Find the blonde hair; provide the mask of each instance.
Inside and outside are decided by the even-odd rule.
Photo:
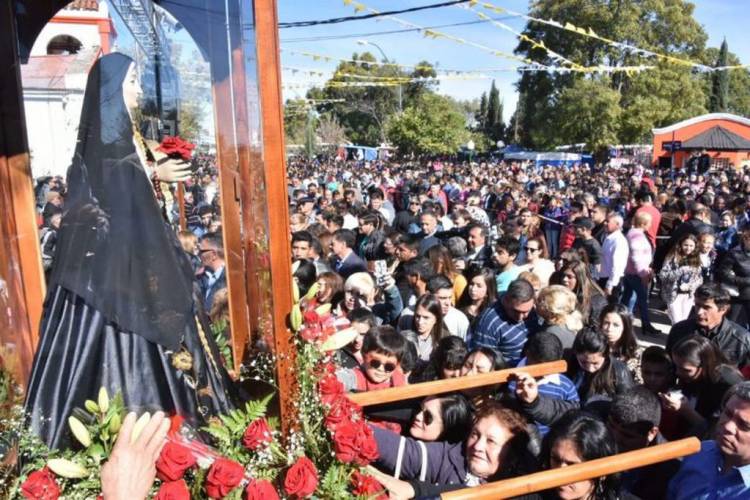
[[[581,315],[576,307],[577,301],[575,294],[566,287],[561,285],[551,285],[541,290],[536,300],[536,309],[538,314],[547,322],[551,324],[565,326],[570,330],[577,331],[583,327]]]
[[[542,283],[539,277],[535,274],[530,271],[524,271],[518,275],[517,279],[522,279],[530,283],[535,291],[541,288]]]
[[[640,211],[635,214],[633,218],[633,227],[638,228],[647,228],[651,225],[652,217],[649,213],[644,211]]]
[[[191,255],[195,255],[198,243],[198,239],[196,235],[192,232],[187,230],[181,230],[178,234],[178,238],[182,248],[185,252]]]
[[[375,284],[370,274],[366,272],[357,272],[349,276],[344,283],[344,289],[355,289],[367,298],[368,303],[374,299],[375,289]]]

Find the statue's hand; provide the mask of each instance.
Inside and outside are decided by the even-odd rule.
[[[191,164],[183,160],[171,158],[155,166],[155,170],[159,180],[167,182],[176,182],[188,180],[191,176]]]

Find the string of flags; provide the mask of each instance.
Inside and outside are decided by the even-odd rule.
[[[593,29],[578,27],[568,22],[562,23],[557,21],[538,18],[497,6],[491,3],[477,0],[470,0],[468,4],[456,5],[460,8],[471,10],[480,18],[513,34],[538,49],[544,50],[551,59],[558,62],[559,66],[550,66],[522,57],[504,52],[470,40],[418,25],[391,15],[382,17],[405,27],[418,30],[426,37],[436,39],[441,38],[474,47],[499,57],[525,63],[526,67],[518,70],[525,71],[574,72],[589,73],[604,73],[623,72],[629,75],[654,68],[652,65],[637,65],[625,67],[616,67],[600,65],[594,66],[583,66],[546,47],[543,41],[538,41],[522,33],[518,32],[509,26],[493,19],[483,12],[474,10],[478,6],[486,10],[499,14],[503,13],[551,26],[606,43],[611,46],[636,55],[658,59],[704,72],[708,72],[750,68],[750,64],[715,67],[638,47],[625,43],[609,39],[596,33]],[[355,13],[366,11],[377,15],[381,12],[362,3],[352,0],[342,0],[345,6],[353,6]]]
[[[713,67],[685,59],[645,49],[607,38],[598,34],[591,28],[580,27],[568,22],[563,23],[550,19],[542,19],[501,7],[488,2],[480,2],[476,0],[470,0],[467,9],[473,9],[478,5],[484,9],[499,14],[506,14],[519,17],[528,21],[540,23],[603,42],[610,46],[630,53],[647,57],[660,59],[670,63],[688,67],[704,72],[743,69],[750,68],[750,64],[742,64],[717,67]],[[545,48],[550,53],[546,47],[541,46],[537,48]]]

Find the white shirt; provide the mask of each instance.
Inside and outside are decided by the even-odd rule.
[[[612,289],[619,284],[624,275],[629,256],[629,251],[627,239],[619,229],[606,237],[602,247],[602,259],[599,274],[599,279],[607,278],[606,288]]]
[[[448,312],[444,315],[443,322],[450,334],[457,336],[465,341],[469,326],[469,321],[465,314],[454,307],[451,307]],[[413,330],[413,323],[414,307],[406,307],[401,314],[398,323],[398,331],[407,330]]]

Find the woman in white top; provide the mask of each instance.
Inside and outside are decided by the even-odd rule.
[[[555,269],[554,263],[548,259],[546,245],[542,237],[534,236],[527,240],[525,248],[525,263],[521,266],[524,271],[528,271],[536,275],[540,280],[542,289],[549,284],[549,280]]]

